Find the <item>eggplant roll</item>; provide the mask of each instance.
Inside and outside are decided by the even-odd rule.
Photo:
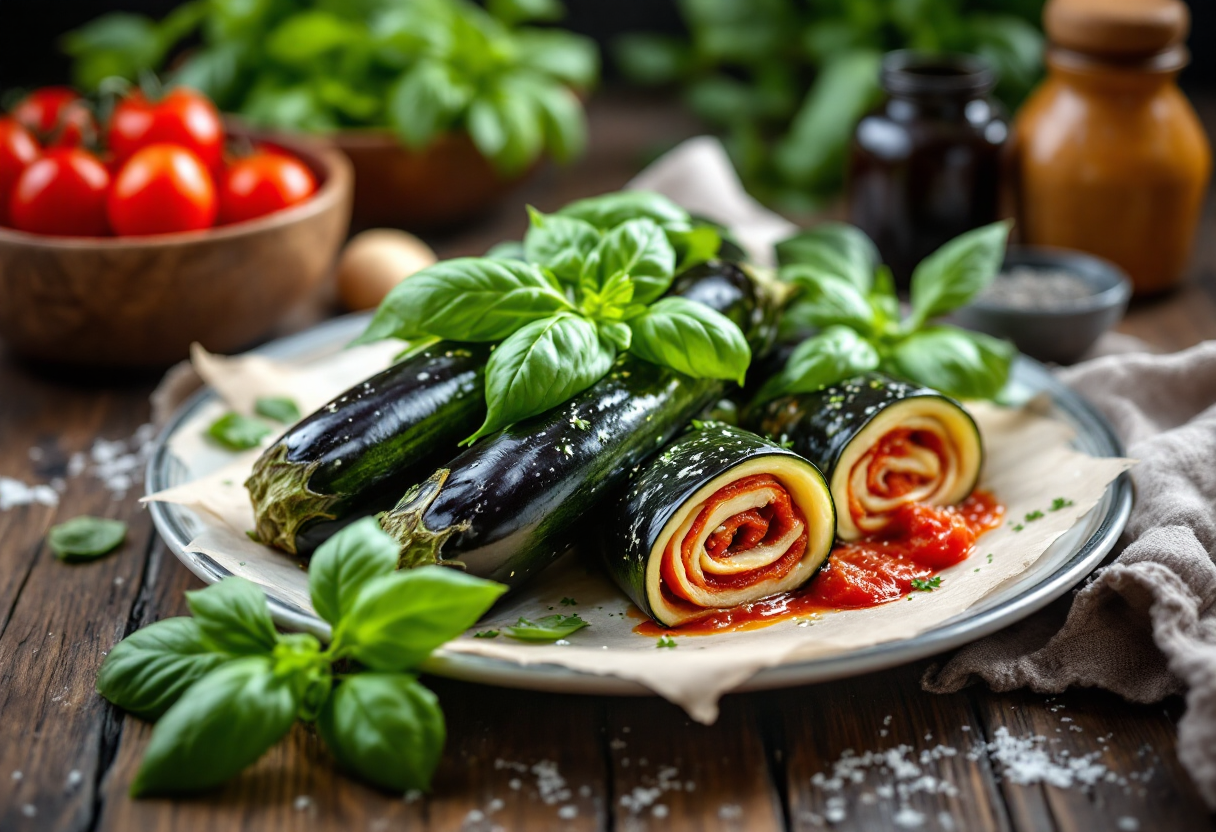
[[[966,498],[977,484],[983,457],[980,433],[973,419],[958,402],[934,390],[872,372],[810,394],[784,396],[765,403],[745,416],[745,426],[785,444],[817,465],[827,475],[838,511],[837,532],[840,539],[851,540],[882,531],[902,504],[952,505]]]
[[[292,427],[258,459],[246,484],[255,511],[256,533],[259,541],[293,554],[306,555],[339,528],[355,518],[391,508],[402,490],[456,452],[459,441],[474,431],[485,417],[484,374],[491,345],[441,342],[412,355],[351,388]]]
[[[626,492],[609,516],[608,525],[597,538],[606,569],[637,606],[662,625],[678,626],[721,609],[734,607],[797,588],[807,582],[827,559],[835,537],[836,519],[832,496],[823,475],[811,462],[752,432],[718,423],[710,423],[675,440],[656,458],[632,476]]]
[[[406,494],[398,505],[381,517],[381,526],[400,543],[402,568],[443,562],[515,588],[557,558],[593,521],[593,513],[621,488],[631,469],[653,456],[689,421],[721,397],[725,383],[709,379],[694,379],[625,353],[605,377],[567,403],[482,439]],[[740,325],[755,351],[771,340],[775,312],[762,289],[737,265],[716,261],[691,268],[677,282],[672,292],[717,309]]]

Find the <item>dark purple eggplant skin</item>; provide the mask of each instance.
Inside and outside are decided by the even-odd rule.
[[[300,556],[307,555],[332,534],[356,518],[392,507],[402,490],[458,451],[458,442],[475,430],[485,417],[484,374],[490,351],[489,344],[441,342],[423,349],[354,386],[289,429],[257,462],[247,485],[254,499],[258,535],[266,542]],[[267,487],[277,476],[279,485]]]
[[[556,559],[583,534],[593,531],[596,513],[617,494],[632,470],[652,456],[691,420],[719,399],[727,385],[714,379],[694,379],[627,354],[620,358],[606,377],[566,404],[510,427],[475,444],[405,496],[395,509],[382,517],[380,524],[402,544],[402,567],[435,562],[465,568],[470,574],[504,583],[514,589]],[[771,343],[776,314],[750,276],[736,264],[715,261],[692,268],[680,278],[671,291],[720,311],[740,325],[756,351]]]
[[[830,478],[843,452],[866,425],[885,408],[897,402],[916,397],[930,397],[944,399],[966,413],[960,404],[936,390],[873,372],[837,383],[815,393],[785,395],[749,408],[743,415],[741,426],[786,445],[798,454],[811,461]]]

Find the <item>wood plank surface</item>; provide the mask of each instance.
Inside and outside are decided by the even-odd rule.
[[[1083,690],[1052,698],[1028,693],[994,694],[979,686],[948,697],[924,693],[918,683],[926,663],[822,685],[726,697],[721,718],[714,726],[693,725],[681,711],[658,699],[559,696],[430,679],[448,717],[449,740],[432,795],[405,798],[368,788],[339,772],[311,729],[299,727],[254,767],[214,793],[191,800],[131,800],[126,793],[150,734],[148,726],[111,708],[92,690],[97,669],[109,647],[138,626],[185,611],[183,592],[202,585],[160,543],[135,498],[142,488],[116,498],[89,469],[70,476],[73,454],[89,455],[96,439],[126,440],[148,419],[149,382],[52,375],[17,363],[0,348],[0,475],[38,484],[64,479],[57,506],[31,505],[0,511],[0,830],[478,830],[854,829],[1027,830],[1190,830],[1216,827],[1178,762],[1173,743],[1182,701],[1136,707],[1102,692]],[[549,210],[575,197],[619,187],[651,156],[697,131],[697,125],[662,98],[606,95],[591,103],[592,143],[588,158],[566,170],[547,168],[503,206],[469,229],[433,240],[441,256],[477,253],[524,230],[523,202]],[[1171,296],[1135,304],[1119,330],[1167,351],[1216,337],[1216,206],[1210,199],[1189,283]],[[49,525],[83,513],[127,519],[132,528],[122,549],[94,564],[59,563],[41,542]],[[1008,766],[1010,750],[1042,750],[1056,763],[1074,758],[1096,780],[1091,789],[1019,782]],[[284,328],[299,328],[334,311],[323,304],[295,315]],[[1200,107],[1210,130],[1216,125],[1215,98]]]

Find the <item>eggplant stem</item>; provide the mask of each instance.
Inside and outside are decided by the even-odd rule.
[[[255,462],[251,476],[245,482],[254,510],[257,540],[291,554],[297,554],[296,536],[303,524],[313,520],[330,520],[337,519],[331,508],[340,500],[340,496],[319,494],[309,489],[308,485],[313,474],[320,465],[320,460],[305,463],[292,461],[287,458],[288,450],[285,445],[277,444],[268,449]]]

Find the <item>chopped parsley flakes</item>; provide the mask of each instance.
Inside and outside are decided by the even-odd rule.
[[[656,648],[677,648],[677,643],[675,639],[669,635],[662,635],[658,640],[656,644]]]
[[[937,576],[927,579],[914,578],[911,582],[911,587],[913,591],[930,592],[940,587],[943,580],[941,576]]]

